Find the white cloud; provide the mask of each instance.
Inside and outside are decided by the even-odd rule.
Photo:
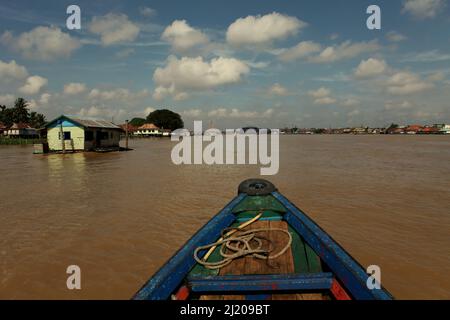
[[[359,115],[360,113],[361,112],[357,109],[354,110],[348,113],[349,118],[350,117],[353,117]]]
[[[171,44],[173,49],[176,51],[182,52],[197,46],[205,44],[209,42],[208,37],[203,33],[201,31],[191,27],[185,20],[175,20],[172,24],[165,29],[161,37],[163,40],[167,41]]]
[[[132,92],[128,89],[123,88],[119,88],[110,90],[101,90],[96,88],[91,90],[88,96],[89,99],[99,101],[113,101],[130,102],[134,99],[141,99],[147,97],[149,93],[146,89],[136,92]]]
[[[36,75],[35,76],[31,76],[27,78],[26,82],[23,86],[19,88],[19,92],[26,94],[34,94],[38,93],[41,89],[42,88],[47,85],[48,81],[47,79]]]
[[[336,99],[330,96],[331,95],[331,91],[325,87],[321,87],[320,89],[314,90],[308,92],[308,95],[313,98],[314,102],[314,104],[321,105],[327,105],[336,103],[337,101]]]
[[[178,94],[185,95],[186,90],[203,90],[212,89],[222,85],[233,84],[241,81],[242,77],[250,72],[250,68],[243,62],[233,58],[222,58],[224,57],[215,58],[209,61],[204,61],[202,57],[193,58],[185,57],[179,59],[174,56],[170,56],[167,60],[166,66],[162,68],[157,68],[153,75],[153,80],[157,86],[153,95],[155,99],[161,99],[168,95],[170,95],[176,98]]]
[[[44,27],[37,27],[28,32],[24,32],[17,37],[15,37],[8,31],[3,34],[0,40],[3,44],[9,46],[14,50],[22,54],[25,58],[39,60],[50,60],[61,57],[69,57],[73,51],[77,49],[81,46],[80,41],[72,37],[67,33],[62,32],[58,27]]]
[[[90,117],[101,118],[109,120],[118,120],[125,117],[127,115],[127,111],[123,109],[112,109],[94,105],[88,108],[81,108],[76,114],[82,117]]]
[[[355,77],[360,78],[368,78],[379,75],[383,74],[387,71],[388,67],[385,61],[384,60],[380,60],[373,58],[369,58],[369,59],[361,61],[355,72]]]
[[[438,50],[429,50],[431,51],[427,51],[418,53],[414,53],[407,55],[403,58],[400,60],[403,62],[434,62],[445,61],[450,60],[450,54],[446,53],[443,53]]]
[[[151,17],[155,15],[156,15],[156,10],[149,7],[141,7],[139,10],[139,12],[142,16],[147,17]]]
[[[27,77],[28,73],[27,69],[23,66],[19,65],[14,61],[16,60],[12,60],[8,63],[1,60],[0,61],[0,80],[4,81],[8,81],[12,79],[23,79]]]
[[[63,89],[64,94],[73,95],[81,93],[85,91],[86,89],[86,85],[83,83],[70,83],[65,85],[64,86],[64,91]]]
[[[443,72],[439,71],[437,72],[435,72],[429,75],[427,78],[428,81],[435,82],[443,81],[445,78],[445,74]]]
[[[342,106],[349,107],[355,106],[360,104],[360,100],[359,100],[355,98],[348,98],[344,100],[341,103]]]
[[[318,98],[323,98],[329,96],[331,92],[330,91],[329,89],[322,87],[316,90],[309,91],[308,94],[312,97],[317,99]]]
[[[389,111],[389,110],[408,109],[412,107],[412,105],[409,101],[403,100],[405,101],[393,101],[389,100],[391,101],[387,101],[384,106],[384,109]]]
[[[403,6],[402,13],[409,13],[414,17],[420,19],[434,18],[438,13],[442,11],[446,4],[445,0],[405,0]]]
[[[421,79],[418,75],[408,71],[401,71],[394,74],[388,79],[387,84],[387,91],[394,95],[405,95],[422,92],[431,88],[435,86],[432,81],[428,81]]]
[[[129,56],[130,55],[135,53],[135,49],[131,48],[127,48],[129,49],[124,49],[117,52],[115,55],[117,58],[125,58]]]
[[[136,39],[141,29],[134,23],[129,20],[127,15],[120,14],[109,13],[103,16],[94,16],[89,26],[89,31],[95,34],[100,35],[101,39],[103,45],[107,46],[123,42],[130,42]]]
[[[283,39],[291,35],[295,35],[299,30],[307,25],[306,23],[296,18],[275,12],[262,16],[252,16],[250,15],[245,18],[240,18],[233,22],[228,28],[226,36],[228,43],[236,46],[247,45],[264,45],[269,44],[275,40]]]
[[[313,62],[320,63],[325,63],[334,62],[340,60],[352,58],[357,56],[363,53],[377,51],[380,47],[376,40],[371,40],[373,41],[352,43],[351,41],[346,41],[341,44],[337,46],[330,46],[324,49],[318,56],[310,57],[309,60]]]
[[[274,115],[274,109],[268,109],[263,112],[255,111],[243,111],[236,108],[229,109],[225,108],[219,108],[208,112],[208,117],[219,118],[247,119],[270,118]]]
[[[152,107],[148,107],[142,112],[144,113],[142,113],[144,117],[146,117],[151,113],[156,110],[156,109]]]
[[[389,31],[386,35],[387,39],[391,42],[399,42],[403,41],[407,39],[407,37],[400,33],[395,31]]]
[[[40,104],[43,105],[47,105],[49,102],[52,95],[49,93],[43,93],[40,98],[39,101]]]
[[[13,104],[15,100],[15,96],[11,94],[3,94],[5,95],[0,95],[0,105],[9,105]]]
[[[275,83],[274,85],[269,88],[268,93],[272,95],[283,96],[285,96],[289,94],[288,90],[284,87],[278,83]]]
[[[329,97],[325,97],[323,98],[319,98],[314,100],[314,104],[323,105],[327,105],[336,103],[337,100],[335,98]]]
[[[286,62],[306,57],[313,53],[318,52],[321,50],[321,45],[312,41],[304,41],[299,43],[295,46],[284,51],[278,56],[279,59]]]
[[[192,109],[188,110],[185,110],[179,113],[182,115],[182,116],[190,118],[198,118],[203,114],[202,110],[198,109]]]

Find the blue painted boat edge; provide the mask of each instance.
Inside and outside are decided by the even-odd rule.
[[[329,273],[303,274],[286,274],[264,275],[237,275],[217,276],[195,277],[188,278],[187,286],[194,292],[203,293],[244,292],[248,293],[253,292],[295,291],[302,290],[330,290],[332,283],[334,277],[332,273]]]
[[[134,296],[133,300],[167,300],[173,292],[181,283],[191,269],[197,263],[193,257],[193,253],[196,247],[210,243],[217,240],[220,236],[222,230],[232,224],[236,218],[232,211],[247,195],[242,193],[232,200],[217,214],[182,246],[180,250],[175,253],[144,285]]]
[[[288,200],[288,199],[278,192],[274,192],[271,194],[289,210],[285,215],[285,219],[304,239],[320,257],[332,270],[350,293],[357,299],[373,300],[371,299],[388,300],[393,299],[392,295],[384,288],[371,290],[367,288],[366,282],[369,277],[362,266],[349,254],[329,235],[307,215]]]

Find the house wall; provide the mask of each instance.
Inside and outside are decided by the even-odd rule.
[[[84,129],[83,127],[66,120],[62,122],[63,132],[71,132],[71,139],[64,141],[66,150],[84,150]],[[54,151],[62,151],[62,142],[60,138],[60,125],[56,123],[51,126],[47,128],[47,139],[49,146],[49,150]]]
[[[86,131],[92,131],[93,133],[93,140],[91,141],[85,141],[85,150],[91,150],[95,147],[119,147],[120,135],[120,131],[115,129],[103,129],[87,128]],[[100,146],[96,145],[97,137],[97,135],[101,135],[101,132],[106,132],[107,134],[107,138],[105,139],[101,139],[100,142]]]
[[[96,147],[118,147],[120,139],[120,130],[103,128],[86,128],[70,121],[64,120],[62,124],[63,132],[71,132],[71,140],[65,140],[65,149],[68,151],[72,150],[74,151],[87,150],[85,151],[91,150]],[[47,139],[50,151],[62,151],[62,143],[60,137],[60,125],[56,123],[47,128]],[[89,136],[88,132],[92,132],[92,140],[86,142],[86,138]],[[98,145],[97,138],[102,135],[103,137]]]
[[[65,150],[84,150],[85,146],[84,145],[84,128],[73,125],[69,126],[63,124],[63,132],[71,132],[71,140],[65,140]],[[62,151],[62,143],[60,137],[60,126],[58,125],[48,129],[47,134],[47,139],[49,147],[49,150],[54,151]]]

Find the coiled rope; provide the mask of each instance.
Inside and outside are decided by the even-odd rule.
[[[262,215],[261,211],[257,216],[235,228],[227,228],[222,231],[222,237],[216,242],[202,246],[197,247],[194,251],[194,259],[200,264],[209,269],[219,269],[229,264],[236,259],[246,256],[251,256],[255,258],[268,260],[275,259],[284,254],[290,247],[292,243],[292,236],[288,231],[280,228],[260,228],[238,233],[239,235],[232,236],[232,235],[258,220]],[[271,255],[272,249],[263,249],[262,246],[263,240],[270,241],[269,239],[256,235],[257,233],[266,232],[271,231],[282,232],[288,235],[288,241],[281,251]],[[207,262],[207,260],[212,253],[218,246],[221,246],[219,253],[223,258],[222,260],[215,262]],[[198,257],[198,252],[210,248],[202,259]],[[256,242],[256,246],[251,245]]]

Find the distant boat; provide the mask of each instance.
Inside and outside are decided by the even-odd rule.
[[[196,300],[242,299],[253,300],[268,299],[335,300],[371,300],[375,299],[388,300],[393,298],[383,287],[370,289],[367,284],[369,277],[363,267],[353,258],[310,218],[287,199],[267,180],[251,179],[240,183],[238,190],[238,195],[203,227],[171,258],[166,262],[136,294],[132,299],[147,300],[185,299]]]

